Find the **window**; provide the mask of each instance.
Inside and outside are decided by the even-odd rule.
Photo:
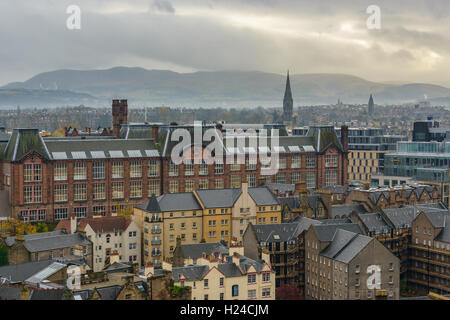
[[[276,176],[276,182],[280,184],[285,184],[286,182],[286,173],[278,173]]]
[[[67,164],[65,163],[56,163],[54,167],[54,181],[66,181],[67,179]]]
[[[240,171],[241,169],[241,164],[239,164],[237,160],[236,158],[232,164],[230,164],[230,170],[233,171]]]
[[[113,162],[112,165],[112,178],[115,179],[119,179],[124,178],[124,167],[123,162]]]
[[[252,284],[256,283],[256,274],[250,274],[252,275],[248,275],[248,284]]]
[[[29,164],[25,164],[24,166],[23,164],[23,168],[24,182],[32,182],[33,180],[33,165]]]
[[[295,184],[297,182],[301,181],[301,173],[299,172],[295,172],[291,173],[291,184]]]
[[[327,170],[326,173],[326,186],[332,186],[337,184],[337,171],[333,171]]]
[[[199,189],[203,190],[204,189],[208,189],[208,183],[209,185],[208,179],[200,179],[199,182]]]
[[[315,188],[316,186],[316,177],[315,172],[307,172],[306,175],[306,182],[307,188]]]
[[[325,167],[329,168],[333,168],[337,167],[338,163],[338,156],[336,155],[326,155],[326,158]]]
[[[257,160],[255,159],[246,159],[246,170],[249,171],[255,171],[257,167]]]
[[[215,163],[214,169],[215,175],[220,175],[224,174],[224,164],[222,163]]]
[[[105,206],[94,206],[93,209],[93,215],[98,216],[105,216],[106,214],[106,210]]]
[[[265,298],[270,297],[270,288],[263,288],[262,291],[262,297]]]
[[[93,190],[92,192],[93,196],[93,200],[104,200],[106,199],[105,184],[103,183],[92,184]]]
[[[249,187],[256,187],[256,174],[249,174],[245,177],[247,178],[247,182]]]
[[[74,201],[86,201],[87,199],[87,185],[85,184],[75,184],[73,185],[74,191]]]
[[[355,273],[358,274],[360,273],[360,267],[361,266],[357,265],[355,267]]]
[[[142,182],[138,181],[134,181],[130,183],[130,198],[142,198]]]
[[[252,289],[254,290],[248,290],[248,299],[256,299],[256,290]]]
[[[262,276],[262,281],[265,282],[270,282],[270,273],[263,273]]]
[[[130,163],[130,178],[141,178],[142,176],[142,162],[138,161],[134,161]]]
[[[220,293],[220,300],[224,300],[224,293]]]
[[[105,179],[105,163],[101,162],[94,162],[93,164],[93,168],[92,177],[97,180]]]
[[[179,191],[178,181],[174,180],[170,180],[172,181],[169,181],[169,193],[178,193]]]
[[[184,175],[187,176],[193,176],[194,174],[194,164],[192,163],[184,163]]]
[[[222,287],[224,286],[224,279],[222,276],[219,280],[219,286]]]
[[[54,219],[57,220],[68,219],[68,209],[66,208],[58,208],[54,210]]]
[[[306,159],[306,168],[309,169],[315,168],[315,156],[307,156]]]
[[[208,300],[208,294],[205,294],[204,296],[204,300]]]
[[[81,162],[77,162],[75,163],[74,164],[74,180],[78,181],[81,180],[86,180],[87,178],[86,164]]]
[[[62,185],[55,185],[54,190],[54,194],[55,202],[64,202],[68,201],[68,185],[66,184]]]
[[[185,187],[184,192],[190,192],[194,191],[195,187],[194,189],[194,180],[186,180],[185,183]]]
[[[239,175],[231,175],[231,188],[240,188],[241,186],[241,176]]]
[[[111,189],[112,187],[112,198],[115,199],[123,199],[124,197],[124,186],[123,182],[112,182]]]
[[[224,180],[222,179],[216,179],[214,180],[215,188],[216,189],[224,189]]]
[[[286,169],[286,158],[284,157],[282,157],[278,159],[278,163],[279,167],[277,168],[282,169]]]
[[[178,176],[178,165],[175,164],[171,161],[173,160],[170,160],[168,165],[169,167],[169,177],[174,177]]]
[[[390,263],[389,266],[389,270],[391,271],[395,270],[394,269],[393,263]]]
[[[232,296],[234,297],[239,296],[239,286],[237,285],[233,285],[232,288]]]
[[[299,156],[293,156],[291,159],[291,168],[301,168],[301,157]]]
[[[204,279],[204,288],[208,288],[208,279]]]
[[[149,160],[148,163],[148,177],[159,177],[160,167],[160,162],[157,160]]]
[[[199,175],[200,175],[204,176],[209,174],[209,169],[208,164],[204,163],[201,163],[199,166]]]
[[[149,180],[148,183],[148,193],[149,197],[153,194],[155,194],[157,196],[161,195],[160,194],[160,182],[157,180]]]
[[[74,210],[74,213],[77,218],[86,218],[87,216],[87,207],[76,207],[72,210]]]

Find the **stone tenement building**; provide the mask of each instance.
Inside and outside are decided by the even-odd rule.
[[[0,197],[7,199],[8,215],[28,222],[45,221],[51,222],[67,219],[73,214],[78,218],[89,218],[93,216],[111,215],[125,208],[130,208],[149,199],[152,194],[156,195],[206,189],[240,188],[242,182],[247,182],[251,188],[256,186],[264,171],[259,156],[255,161],[249,156],[257,151],[250,144],[250,135],[243,136],[243,147],[236,143],[237,147],[228,149],[229,142],[240,138],[222,133],[221,125],[201,125],[202,134],[208,129],[216,130],[215,136],[223,147],[224,155],[233,156],[234,163],[196,164],[188,159],[178,166],[171,161],[172,152],[180,140],[173,133],[178,129],[186,130],[191,136],[191,143],[184,151],[187,156],[206,151],[206,144],[194,145],[194,125],[186,126],[155,124],[127,124],[127,100],[113,100],[113,136],[89,135],[70,137],[42,137],[37,129],[14,129],[9,141],[0,143]],[[305,137],[288,136],[283,129],[277,147],[267,147],[266,152],[279,152],[278,173],[271,177],[274,183],[291,183],[305,179],[308,188],[319,188],[338,184],[347,185],[347,149],[346,126],[342,131],[342,144],[332,126],[324,127],[311,127]],[[267,145],[271,146],[273,129],[269,129]],[[236,159],[241,154],[245,161],[240,165]]]
[[[305,236],[306,272],[305,297],[309,300],[353,300],[357,299],[366,300],[378,299],[399,300],[400,293],[399,259],[377,240],[357,232],[349,231],[342,227],[346,225],[320,224],[322,225],[311,225]]]
[[[228,243],[234,241],[240,241],[248,224],[272,224],[281,222],[281,208],[277,199],[266,187],[248,188],[247,183],[243,183],[241,189],[206,190],[199,190],[188,193],[177,193],[158,196],[152,196],[150,200],[134,208],[134,218],[143,231],[143,262],[151,261],[155,266],[160,265],[163,259],[172,258],[178,237],[184,243],[217,242],[224,240]]]
[[[275,300],[275,274],[272,270],[268,253],[263,254],[262,259],[255,260],[248,257],[245,249],[241,246],[227,246],[216,243],[211,246],[205,246],[205,244],[197,244],[185,246],[181,246],[179,251],[177,247],[183,266],[177,266],[167,263],[163,263],[163,269],[172,272],[174,284],[183,287],[190,287],[192,291],[192,300]]]
[[[74,234],[79,233],[92,242],[93,254],[93,263],[92,268],[95,273],[102,270],[111,263],[111,255],[114,253],[117,257],[118,262],[128,262],[141,264],[141,228],[131,219],[121,216],[100,217],[90,218],[78,219],[73,215],[70,220],[61,220],[54,230],[63,230],[69,233]]]

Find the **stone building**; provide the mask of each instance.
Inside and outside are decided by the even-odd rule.
[[[399,300],[400,291],[400,278],[399,274],[400,264],[399,259],[395,256],[377,240],[362,234],[356,230],[350,231],[348,225],[340,225],[328,224],[324,225],[311,225],[305,236],[305,264],[306,268],[305,297],[309,300],[353,300],[357,299],[366,300],[380,299]]]

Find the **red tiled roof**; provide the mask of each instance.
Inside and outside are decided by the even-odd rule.
[[[106,217],[90,218],[79,219],[77,222],[77,229],[84,230],[88,224],[96,233],[110,232],[119,231],[125,231],[128,227],[131,221],[126,218],[122,216],[110,216]],[[70,220],[61,220],[58,224],[55,229],[56,230],[66,229],[68,233],[71,232],[70,227]]]

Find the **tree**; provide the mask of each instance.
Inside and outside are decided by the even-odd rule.
[[[304,298],[300,289],[294,286],[285,284],[276,289],[276,293],[275,294],[276,300],[304,300]]]
[[[0,266],[4,266],[9,265],[8,254],[8,252],[6,247],[4,244],[0,246]]]

